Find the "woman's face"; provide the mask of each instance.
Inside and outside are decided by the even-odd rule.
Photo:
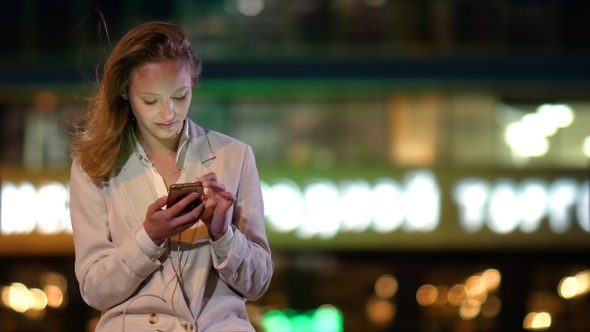
[[[192,97],[192,81],[191,76],[181,61],[166,60],[142,65],[131,72],[128,99],[137,122],[138,134],[142,143],[153,144],[162,144],[168,146],[177,143],[183,124],[188,112]]]

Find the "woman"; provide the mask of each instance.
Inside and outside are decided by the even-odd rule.
[[[76,255],[75,269],[83,299],[91,306],[102,312],[96,331],[254,331],[245,311],[245,301],[258,299],[268,288],[274,269],[264,227],[262,194],[253,152],[249,146],[225,135],[204,129],[187,118],[193,90],[201,70],[201,63],[194,55],[187,37],[178,26],[161,22],[151,22],[139,26],[127,33],[116,46],[105,64],[103,76],[96,95],[88,110],[86,119],[71,141],[73,160],[70,182],[70,206]],[[188,195],[173,206],[166,207],[167,189],[172,183],[201,182],[206,195]],[[192,201],[199,199],[203,201],[188,213],[181,213]]]

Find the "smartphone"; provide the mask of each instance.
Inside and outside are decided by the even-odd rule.
[[[203,187],[201,183],[178,183],[170,185],[168,194],[167,203],[167,208],[171,207],[179,201],[190,193],[195,192],[198,194],[198,198],[188,204],[180,214],[184,214],[190,212],[200,204],[203,191]]]

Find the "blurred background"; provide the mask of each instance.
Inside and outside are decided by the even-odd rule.
[[[184,27],[205,67],[188,116],[204,127],[227,133],[254,147],[264,192],[267,229],[276,270],[270,289],[260,300],[248,304],[250,318],[259,331],[410,331],[431,332],[512,331],[588,331],[590,303],[590,182],[590,3],[582,0],[169,0],[106,0],[102,1],[0,0],[0,295],[0,331],[92,331],[99,313],[82,302],[73,272],[74,255],[68,206],[69,155],[66,135],[73,113],[83,111],[96,83],[96,73],[119,38],[134,25],[150,20],[166,20]]]

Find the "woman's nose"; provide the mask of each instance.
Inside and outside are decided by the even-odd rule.
[[[172,100],[170,99],[168,99],[164,104],[164,106],[161,112],[161,116],[166,119],[169,119],[173,117],[175,112],[174,109],[174,104]]]

